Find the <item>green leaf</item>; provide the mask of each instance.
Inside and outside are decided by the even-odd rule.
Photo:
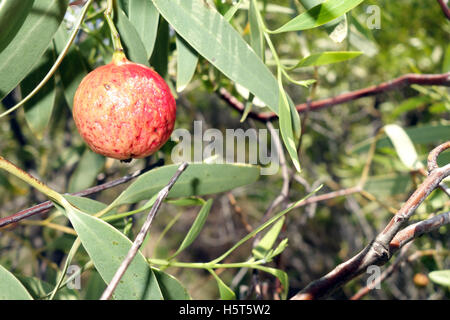
[[[28,15],[33,4],[34,0],[24,0],[20,1],[14,0],[4,0],[0,2],[0,31],[1,29],[0,38],[0,52],[6,47],[15,36],[18,31]]]
[[[159,11],[175,30],[181,36],[201,55],[229,78],[245,87],[270,107],[278,115],[278,92],[275,77],[235,29],[212,7],[202,0],[152,0]]]
[[[186,198],[176,199],[172,199],[166,200],[167,203],[172,204],[178,206],[191,206],[204,205],[205,203],[206,202],[202,199],[197,197],[188,197]]]
[[[448,136],[448,132],[450,132],[450,125],[448,122],[442,121],[442,123],[436,124],[427,124],[419,127],[415,126],[409,127],[404,129],[406,133],[413,142],[415,144],[427,144],[431,143],[436,145],[445,141]],[[359,153],[363,152],[367,152],[373,139],[368,139],[358,144],[353,148],[352,152]],[[378,140],[376,147],[378,148],[393,147],[393,146],[389,138],[383,137]]]
[[[442,71],[443,73],[450,72],[450,44],[448,44],[446,48],[443,60],[442,67]]]
[[[80,239],[98,271],[106,283],[109,283],[131,247],[132,242],[120,232],[107,223],[95,217],[82,212],[73,208],[70,208],[65,211]],[[154,273],[147,263],[141,252],[139,251],[124,274],[113,295],[115,299],[133,300],[164,299]]]
[[[105,283],[98,272],[96,270],[92,270],[91,269],[90,274],[85,291],[85,294],[83,298],[85,300],[99,300],[102,294],[106,288],[106,284]]]
[[[222,280],[213,270],[209,269],[207,270],[212,274],[216,281],[219,289],[220,299],[223,300],[235,300],[236,298],[235,294],[232,289],[227,286]]]
[[[69,182],[68,191],[71,193],[85,189],[92,186],[95,181],[97,176],[103,168],[106,158],[86,148],[78,164],[76,169],[72,175]]]
[[[32,297],[25,288],[19,280],[10,272],[7,269],[0,265],[0,300],[32,300]]]
[[[122,43],[126,52],[128,59],[133,62],[138,63],[149,66],[146,49],[136,29],[122,10],[119,9],[115,11],[117,13],[115,17],[116,22],[116,26],[121,37]]]
[[[243,1],[244,0],[239,0],[236,4],[231,7],[230,8],[224,15],[224,19],[228,21],[230,21],[240,7]]]
[[[362,54],[362,52],[356,51],[337,51],[333,52],[325,52],[313,54],[300,60],[294,67],[288,69],[294,69],[302,67],[318,66],[336,63],[352,59]]]
[[[157,34],[159,17],[159,14],[153,4],[150,0],[134,0],[129,2],[129,10],[128,15],[129,19],[134,26],[146,50],[147,56],[147,60],[149,59],[153,51]]]
[[[262,259],[266,257],[273,246],[281,230],[284,223],[285,219],[283,216],[282,218],[278,220],[264,236],[259,242],[256,247],[254,247],[252,251],[253,255],[256,259]]]
[[[191,80],[195,72],[196,67],[198,62],[198,55],[192,47],[183,39],[177,35],[176,37],[177,57],[177,69],[176,86],[178,93],[184,90]]]
[[[49,123],[55,103],[56,95],[54,79],[49,80],[41,90],[27,102],[24,104],[25,112],[25,118],[31,130],[38,139],[42,138],[43,134]],[[29,74],[21,83],[22,96],[24,97],[30,93],[41,81],[46,75],[48,71],[52,66],[54,62],[54,54],[53,50],[48,50]]]
[[[106,207],[106,204],[103,203],[89,198],[75,196],[69,195],[64,195],[64,196],[72,205],[85,212],[92,214],[94,214],[98,212]]]
[[[262,32],[261,27],[258,21],[258,16],[259,14],[257,5],[256,0],[251,0],[250,3],[248,17],[249,15],[250,35],[250,42],[251,46],[257,55],[264,61],[264,37]]]
[[[255,266],[255,268],[266,272],[269,273],[278,278],[283,288],[282,298],[284,301],[287,297],[287,295],[289,287],[288,277],[287,273],[282,270],[269,267],[261,266]]]
[[[295,140],[296,145],[297,144],[300,138],[301,134],[301,124],[299,112],[297,111],[296,106],[290,97],[287,94],[287,98],[289,103],[291,114],[293,132]],[[305,80],[306,83],[309,80]],[[310,80],[314,82],[316,81],[314,80]]]
[[[47,282],[46,282],[34,277],[28,277],[17,275],[17,279],[21,282],[26,289],[33,298],[34,299],[43,299],[53,288],[53,286]],[[74,300],[79,298],[76,291],[65,287],[59,290],[55,295],[55,299],[62,300]]]
[[[384,126],[384,130],[387,135],[393,144],[398,156],[404,165],[410,170],[417,170],[423,168],[423,164],[419,161],[417,153],[413,144],[411,140],[403,128],[395,124],[392,124]]]
[[[212,199],[209,199],[202,207],[199,212],[195,220],[180,246],[177,250],[171,257],[172,258],[176,257],[182,251],[192,244],[192,243],[197,237],[201,231],[208,216],[211,208],[212,203]]]
[[[158,29],[158,36],[157,34],[155,49],[152,54],[150,61],[151,66],[164,78],[167,76],[168,67],[169,49],[170,40],[169,42],[170,35],[169,32],[169,26],[166,20],[160,18]],[[170,87],[170,82],[168,82],[168,83]]]
[[[429,278],[434,282],[440,285],[450,287],[450,270],[441,270],[437,271],[434,271],[429,273]]]
[[[233,189],[237,187],[252,183],[259,178],[259,167],[243,164],[213,164],[191,163],[180,177],[169,193],[169,197],[176,198],[197,195],[213,194]],[[178,169],[179,165],[175,164],[161,167],[152,170],[142,175],[135,181],[114,201],[114,205],[119,205],[129,203],[134,203],[139,201],[148,199],[159,192]]]
[[[271,254],[270,257],[272,258],[280,254],[285,250],[288,245],[288,239],[286,238],[282,240],[276,248]]]
[[[300,172],[300,165],[298,157],[293,128],[291,109],[285,92],[282,85],[281,80],[281,74],[279,77],[279,123],[281,134],[284,144],[297,171]]]
[[[67,8],[68,0],[40,0],[34,2],[30,12],[21,26],[14,38],[0,53],[0,101],[21,82],[39,60],[42,56],[48,47],[54,34],[58,28],[63,18]]]
[[[86,66],[79,48],[73,43],[70,48],[58,69],[61,79],[65,98],[68,105],[72,110],[74,97],[77,89],[82,80],[88,73]],[[57,54],[60,55],[70,36],[64,25],[61,25],[54,37],[54,42]]]
[[[162,293],[165,300],[191,300],[190,296],[186,290],[180,283],[176,278],[156,268],[152,267],[152,269],[157,279]]]
[[[341,16],[363,2],[365,0],[328,0],[310,9],[291,20],[279,28],[271,32],[275,33],[279,33],[291,31],[297,31],[311,29],[320,26]]]

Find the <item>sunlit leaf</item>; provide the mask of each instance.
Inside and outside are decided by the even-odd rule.
[[[291,31],[295,31],[311,29],[320,26],[341,16],[360,4],[363,0],[328,0],[312,8],[296,17],[274,31],[272,33],[279,33]]]
[[[153,4],[150,0],[134,0],[129,2],[129,7],[128,16],[130,21],[134,26],[142,41],[145,47],[147,55],[147,60],[149,59],[153,51],[154,46],[156,39],[157,32],[159,19],[159,14]]]
[[[187,43],[181,37],[177,36],[176,38],[177,56],[177,68],[176,87],[178,92],[183,91],[185,87],[189,84],[195,72],[196,67],[198,62],[198,55],[191,46]]]
[[[32,297],[25,288],[19,280],[10,272],[7,269],[0,265],[0,300],[32,300]]]
[[[175,30],[183,38],[201,55],[232,80],[242,85],[267,104],[274,112],[278,113],[278,92],[275,78],[270,71],[235,29],[211,6],[201,0],[154,0],[153,2],[159,11]]]

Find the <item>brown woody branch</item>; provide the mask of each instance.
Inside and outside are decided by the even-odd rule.
[[[297,105],[296,108],[299,113],[303,113],[307,111],[316,111],[325,108],[334,106],[365,97],[371,96],[386,92],[391,91],[403,86],[408,86],[413,84],[428,85],[450,86],[450,73],[446,73],[442,74],[407,74],[392,80],[366,88],[341,94],[334,97]],[[228,105],[241,113],[244,113],[244,105],[240,101],[224,88],[219,88],[218,94]],[[273,120],[278,116],[272,112],[257,112],[251,111],[247,116],[256,120],[265,122]]]
[[[437,0],[444,14],[447,18],[448,19],[450,20],[450,9],[446,3],[446,1],[442,0]]]
[[[69,193],[69,195],[78,196],[82,197],[97,193],[105,190],[119,185],[127,182],[156,167],[163,165],[163,160],[160,160],[144,170],[139,170],[131,174],[122,177],[115,180],[104,183],[81,191],[74,193]],[[54,205],[51,201],[46,201],[26,209],[20,211],[16,213],[6,217],[0,219],[0,228],[38,214],[41,214],[49,211]]]
[[[310,284],[292,298],[300,300],[309,299],[317,299],[327,295],[350,280],[363,273],[370,265],[383,265],[391,258],[393,254],[408,242],[424,233],[434,229],[443,224],[448,223],[449,218],[447,213],[435,217],[415,224],[401,230],[405,224],[417,208],[440,183],[445,178],[450,175],[450,163],[441,168],[437,166],[436,159],[439,153],[450,147],[450,140],[434,149],[430,154],[428,161],[428,166],[431,170],[429,174],[422,184],[418,187],[385,228],[373,241],[360,252],[352,258],[338,266],[328,274]]]

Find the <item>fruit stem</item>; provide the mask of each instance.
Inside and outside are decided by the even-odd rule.
[[[109,26],[113,43],[114,51],[117,52],[123,52],[124,50],[122,44],[120,40],[120,35],[115,26],[112,18],[113,8],[113,0],[108,0],[106,9],[104,13],[105,18]]]

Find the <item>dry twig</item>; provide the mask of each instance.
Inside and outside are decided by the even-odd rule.
[[[154,217],[159,209],[163,201],[167,196],[170,190],[183,172],[187,168],[188,164],[187,162],[183,162],[179,167],[167,185],[159,193],[155,202],[134,242],[133,243],[127,255],[117,270],[115,274],[100,298],[100,300],[106,300],[110,299],[120,280],[133,260],[142,244],[147,233],[150,227]]]

